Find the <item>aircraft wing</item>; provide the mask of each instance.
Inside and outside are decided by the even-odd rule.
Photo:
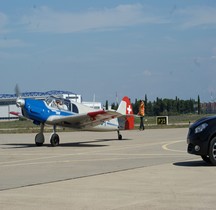
[[[79,114],[67,116],[52,116],[48,119],[47,123],[52,124],[54,124],[65,127],[69,127],[78,129],[87,128],[93,127],[98,125],[104,122],[105,121],[111,120],[111,119],[120,117],[122,114],[115,111],[111,111],[99,110],[100,111],[91,112],[83,114]]]

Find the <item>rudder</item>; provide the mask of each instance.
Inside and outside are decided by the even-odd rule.
[[[126,130],[130,130],[134,128],[134,119],[132,106],[130,100],[126,95],[122,100],[118,108],[117,112],[118,112],[122,114],[124,119],[120,118],[119,121],[119,125],[121,125],[120,128]]]

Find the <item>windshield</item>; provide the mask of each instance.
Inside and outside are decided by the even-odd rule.
[[[56,109],[65,110],[70,110],[70,102],[71,101],[60,98],[52,97],[48,97],[45,101],[48,106]]]

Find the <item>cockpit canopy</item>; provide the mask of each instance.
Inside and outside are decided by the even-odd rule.
[[[69,100],[61,98],[53,97],[55,96],[51,96],[47,98],[46,97],[45,101],[47,105],[48,106],[52,108],[58,109],[62,110],[71,111],[71,102]]]
[[[79,113],[79,110],[76,104],[71,102],[70,100],[62,98],[55,97],[53,96],[49,96],[49,97],[45,99],[45,103],[51,108],[67,111],[73,112],[75,113]]]

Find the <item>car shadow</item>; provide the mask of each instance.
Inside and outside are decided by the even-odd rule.
[[[176,166],[187,167],[212,167],[212,165],[205,162],[206,161],[198,160],[193,160],[195,161],[191,161],[177,162],[172,164]]]

